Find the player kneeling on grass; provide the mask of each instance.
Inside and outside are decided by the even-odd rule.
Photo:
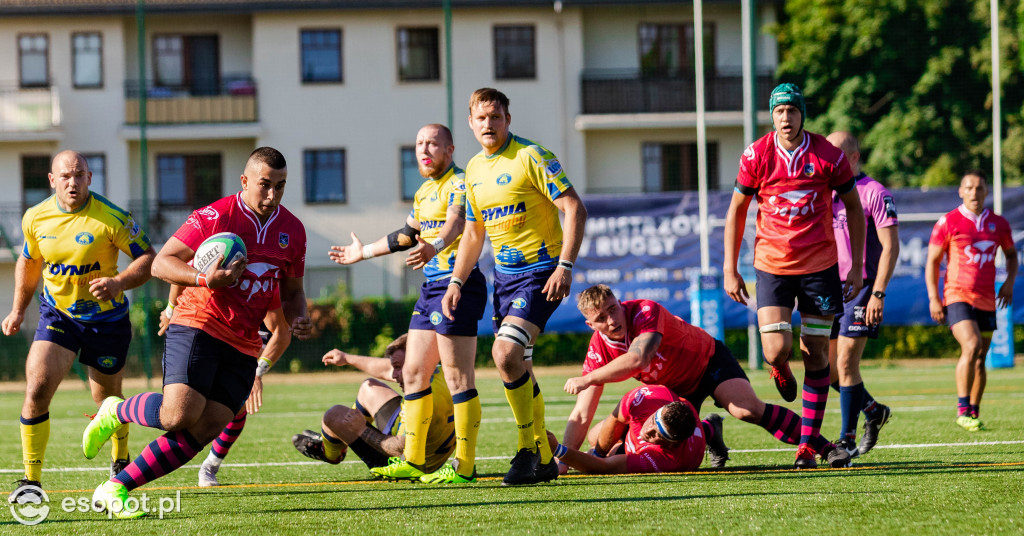
[[[563,441],[566,445],[578,448],[586,434],[606,383],[617,382],[633,377],[645,383],[665,385],[677,395],[685,398],[698,410],[709,395],[718,406],[724,408],[735,418],[758,425],[786,444],[796,444],[801,436],[801,420],[795,413],[783,407],[765,403],[757,397],[744,372],[726,346],[699,328],[691,325],[674,315],[659,303],[649,300],[632,300],[620,303],[607,285],[595,285],[580,293],[577,306],[586,319],[586,324],[594,330],[583,368],[584,375],[566,380],[564,390],[579,397],[568,420]],[[809,440],[812,446],[831,467],[849,466],[850,455],[816,432]],[[724,467],[728,456],[712,457],[712,467]],[[800,467],[817,467],[817,462],[812,458]]]
[[[403,385],[402,369],[404,364],[407,335],[403,334],[386,348],[384,358],[351,355],[334,348],[323,356],[324,365],[352,366],[372,376],[360,385],[354,408],[336,405],[326,411],[322,419],[321,434],[308,430],[295,435],[292,440],[296,449],[305,456],[333,464],[341,463],[350,447],[369,468],[384,467],[402,456],[406,440],[406,431],[401,419],[403,396],[379,380],[393,381]],[[431,379],[433,411],[426,438],[426,472],[432,472],[444,465],[455,449],[455,435],[453,401],[444,378],[438,367]]]
[[[727,457],[728,450],[722,437],[722,417],[713,414],[703,421],[698,421],[697,412],[692,404],[662,385],[646,385],[635,388],[625,395],[609,417],[603,421],[595,448],[587,454],[558,443],[549,431],[548,438],[555,456],[568,465],[582,472],[603,474],[690,471],[698,468],[704,458],[705,446],[710,450],[712,459]]]

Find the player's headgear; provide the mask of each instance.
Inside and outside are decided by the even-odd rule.
[[[798,108],[801,113],[801,130],[806,120],[806,109],[804,97],[799,87],[791,83],[782,83],[772,90],[770,97],[769,104],[769,113],[773,112],[776,107],[780,105],[792,105]]]

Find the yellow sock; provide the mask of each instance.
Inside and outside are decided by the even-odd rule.
[[[534,416],[533,401],[533,387],[528,371],[522,378],[510,383],[505,383],[505,394],[513,413],[517,428],[518,435],[517,442],[517,450],[528,449],[532,451],[536,451],[533,429]]]
[[[40,482],[45,452],[50,432],[50,423],[48,413],[28,421],[32,424],[25,424],[26,419],[22,418],[20,429],[22,442],[23,458],[26,480]]]
[[[403,406],[403,422],[406,437],[404,449],[405,460],[409,463],[418,466],[423,466],[425,462],[425,453],[428,430],[433,414],[433,398],[431,388],[429,387],[422,391],[406,395]]]
[[[544,464],[549,463],[553,455],[548,441],[544,415],[545,411],[545,407],[542,395],[536,383],[534,383],[533,413],[534,417],[533,434],[533,438],[537,446],[540,457],[540,462]]]
[[[338,460],[347,447],[341,440],[328,435],[322,428],[321,431],[321,435],[323,439],[322,444],[325,456],[328,460]]]
[[[115,431],[112,437],[112,448],[111,453],[112,461],[123,460],[129,459],[128,444],[129,423],[125,423]]]
[[[472,477],[475,466],[475,456],[477,440],[482,412],[481,404],[476,389],[472,389],[456,395],[452,399],[458,399],[454,406],[454,419],[456,439],[455,457],[457,462],[457,472],[467,478]]]

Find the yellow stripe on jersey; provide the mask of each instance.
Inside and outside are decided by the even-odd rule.
[[[107,321],[120,319],[128,313],[128,300],[123,292],[110,301],[98,301],[89,290],[90,282],[96,278],[117,276],[118,270],[118,255],[121,250],[134,260],[150,248],[150,240],[139,227],[130,214],[99,195],[92,193],[89,199],[81,208],[69,213],[60,208],[55,195],[30,208],[23,217],[22,226],[25,239],[22,254],[25,258],[44,261],[42,299],[73,318],[83,321]]]
[[[419,188],[414,197],[414,206],[410,216],[420,224],[420,237],[428,244],[438,237],[446,221],[448,209],[453,206],[466,206],[466,191],[464,179],[465,172],[453,164],[443,176],[437,179],[427,179]],[[430,281],[435,281],[449,277],[454,268],[456,254],[461,237],[461,234],[432,259],[423,269],[425,277]]]
[[[478,153],[466,166],[467,221],[482,221],[495,252],[496,271],[511,274],[554,267],[561,252],[562,242],[562,231],[557,208],[552,202],[572,186],[554,154],[532,141],[510,134],[505,147],[493,155]]]

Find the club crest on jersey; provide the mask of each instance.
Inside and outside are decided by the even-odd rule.
[[[987,228],[990,233],[995,232],[996,228],[995,224],[991,222],[989,222]]]
[[[435,311],[430,314],[429,319],[432,325],[438,326],[442,321],[442,317],[441,312]]]
[[[78,244],[82,245],[86,245],[90,244],[94,241],[94,237],[91,233],[87,232],[82,232],[76,235],[75,240]]]
[[[809,163],[804,166],[803,171],[804,174],[809,177],[813,177],[815,173],[815,167],[813,163]]]
[[[547,174],[551,177],[555,177],[562,172],[562,167],[557,159],[553,159],[545,162],[546,164],[545,170]]]
[[[513,300],[511,304],[512,308],[517,309],[524,309],[527,304],[525,298],[520,297]]]
[[[496,183],[503,186],[509,184],[512,179],[511,175],[507,173],[504,173],[497,178]]]
[[[283,232],[279,232],[279,238],[278,243],[281,248],[287,248],[289,244],[289,235]]]
[[[203,208],[198,210],[197,213],[202,216],[208,220],[215,220],[219,218],[219,212],[215,209],[209,206]]]

